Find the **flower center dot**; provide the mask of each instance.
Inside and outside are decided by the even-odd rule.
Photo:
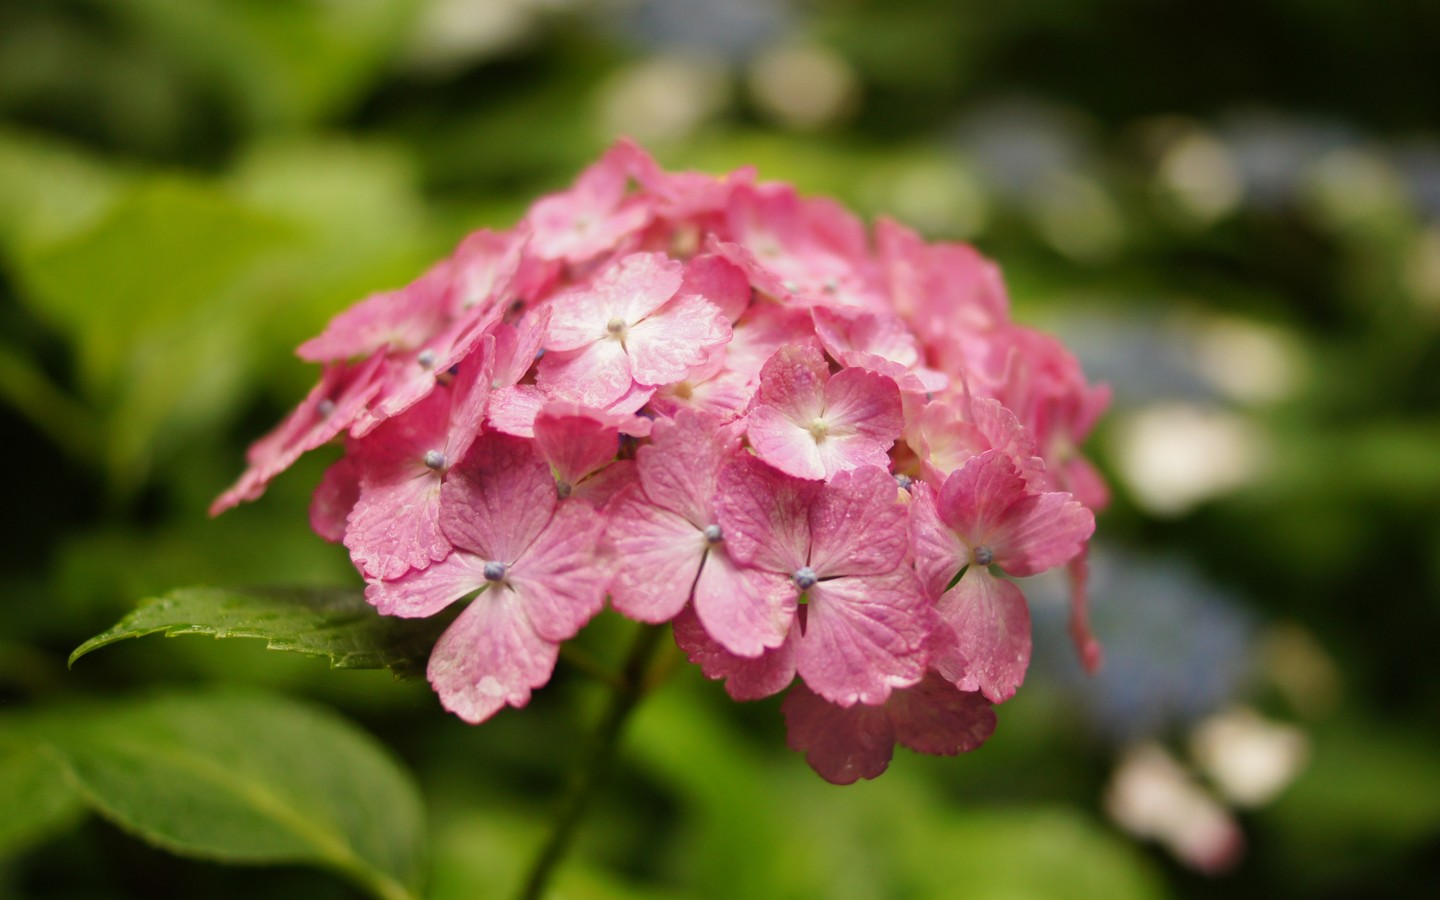
[[[823,441],[828,434],[829,428],[828,424],[824,419],[816,418],[809,425],[807,429],[817,444]]]
[[[427,349],[420,352],[415,359],[420,368],[427,370],[432,369],[436,362],[436,356],[433,350]]]
[[[720,542],[723,536],[721,527],[717,524],[710,524],[704,530],[704,536],[707,542],[712,544]]]
[[[807,565],[796,570],[792,577],[793,582],[802,590],[807,590],[815,585],[818,581],[818,577],[812,568]]]
[[[976,565],[983,566],[988,566],[992,564],[994,560],[994,553],[987,545],[981,545],[973,549],[973,560]]]
[[[496,561],[487,561],[484,566],[483,572],[484,576],[487,581],[495,582],[504,579],[507,571],[507,567],[504,563]]]
[[[445,468],[447,464],[447,459],[443,452],[436,450],[429,450],[424,454],[423,461],[426,466],[433,470],[439,470]]]
[[[623,339],[627,330],[626,321],[622,318],[617,316],[611,318],[606,325],[606,329],[609,335],[617,339]]]

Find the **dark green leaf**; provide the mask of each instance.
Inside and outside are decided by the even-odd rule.
[[[449,615],[414,620],[379,615],[366,601],[361,591],[339,588],[186,588],[146,602],[112,628],[88,640],[71,654],[70,663],[98,648],[123,640],[160,632],[172,637],[184,634],[206,634],[218,638],[256,638],[266,640],[268,648],[328,657],[333,668],[389,668],[398,675],[413,675],[422,671],[434,642],[450,621]]]
[[[330,868],[386,900],[416,897],[423,875],[424,817],[417,789],[405,771],[371,737],[324,708],[257,694],[216,691],[166,695],[142,700],[70,709],[38,719],[32,728],[69,768],[80,790],[97,812],[145,841],[178,854],[235,863],[305,863]]]

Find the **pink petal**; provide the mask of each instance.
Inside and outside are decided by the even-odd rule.
[[[619,448],[619,433],[609,416],[574,404],[551,402],[543,407],[535,420],[533,428],[536,446],[550,465],[558,482],[565,487],[572,487],[613,460]]]
[[[793,625],[786,641],[779,647],[765,652],[755,659],[739,656],[727,651],[707,633],[691,607],[685,607],[673,621],[672,626],[677,644],[692,662],[700,666],[704,675],[712,680],[725,679],[726,692],[735,700],[744,701],[761,699],[779,693],[792,683],[795,673],[795,651],[799,631]]]
[[[902,407],[899,389],[891,378],[865,369],[849,368],[840,371],[830,378],[825,388],[825,418],[835,432],[852,432],[878,445],[882,452],[886,452],[900,434],[903,426]]]
[[[492,331],[495,342],[495,365],[492,377],[492,388],[499,388],[514,385],[522,381],[533,365],[542,346],[549,319],[549,309],[543,309],[534,314],[528,315],[513,327],[505,324],[496,325]]]
[[[978,693],[961,691],[932,671],[919,684],[893,693],[886,707],[895,731],[896,741],[914,751],[927,754],[951,756],[977,749],[993,734],[996,724],[996,716],[990,703]]]
[[[1088,562],[1085,550],[1067,565],[1067,577],[1070,584],[1070,613],[1068,629],[1083,668],[1092,675],[1103,666],[1103,650],[1091,627],[1087,589],[1088,577]]]
[[[804,636],[797,651],[796,669],[810,688],[831,702],[842,705],[883,703],[893,689],[916,683],[924,676],[926,662],[925,643],[931,628],[931,609],[913,572],[904,567],[876,577],[845,577],[822,581],[810,588]]]
[[[706,556],[694,590],[694,610],[709,635],[726,650],[738,656],[753,658],[784,643],[795,619],[797,607],[797,592],[788,578],[777,573],[736,567],[722,546],[715,546]]]
[[[347,518],[358,500],[360,488],[360,474],[352,457],[344,456],[328,467],[314,493],[309,512],[312,529],[323,538],[334,543],[342,542],[347,525]]]
[[[886,472],[873,466],[838,474],[822,488],[809,510],[808,518],[811,537],[809,564],[819,578],[851,575],[866,576],[885,574],[900,564],[907,550],[906,509],[898,503],[896,481]]]
[[[415,281],[401,289],[372,295],[334,317],[322,334],[301,344],[297,351],[300,358],[313,362],[336,361],[370,354],[383,349],[411,350],[428,341],[443,328],[447,313],[444,300],[450,286],[451,269],[448,259],[434,266]]]
[[[566,503],[558,507],[548,524],[511,566],[507,581],[524,602],[528,617],[537,634],[548,640],[559,642],[571,638],[601,609],[612,572],[599,556],[598,545],[605,523],[601,516],[586,503]]]
[[[425,470],[422,465],[414,476],[370,484],[363,475],[358,499],[349,516],[344,542],[355,564],[367,579],[394,580],[412,569],[422,569],[450,554],[451,545],[440,526],[441,480],[438,474]]]
[[[834,784],[850,784],[862,778],[873,779],[886,771],[892,757],[896,735],[885,707],[857,704],[844,708],[828,702],[802,685],[798,684],[788,693],[781,707],[787,730],[787,744],[791,749],[805,754],[806,761],[822,778]]]
[[[777,469],[793,477],[819,481],[827,475],[826,455],[814,435],[807,427],[797,424],[788,414],[773,406],[755,406],[744,419],[747,436],[758,457]]]
[[[955,587],[942,597],[936,608],[942,622],[954,632],[955,644],[934,661],[935,668],[961,690],[981,692],[993,702],[1000,703],[1012,696],[1023,681],[1031,653],[1030,616],[1024,596],[1015,583],[993,577],[985,570],[972,567]]]
[[[1006,573],[1016,577],[1028,577],[1069,561],[1079,554],[1094,530],[1094,515],[1068,494],[1055,492],[1024,497],[1009,508],[988,539],[995,554],[995,561]]]
[[[621,341],[605,337],[575,351],[546,353],[539,363],[536,384],[551,398],[603,409],[626,395],[633,383],[629,356]]]
[[[295,410],[273,430],[250,447],[246,455],[249,467],[233,485],[212,503],[208,513],[214,517],[241,502],[252,501],[261,496],[271,480],[290,466],[304,453],[323,445],[348,428],[380,389],[377,375],[383,363],[383,357],[376,356],[356,364],[337,363],[326,367],[320,381]]]
[[[731,325],[717,307],[696,295],[680,295],[654,313],[630,326],[624,343],[630,358],[630,368],[636,382],[643,385],[660,385],[678,381],[686,377],[692,368],[704,362],[708,349],[728,342],[731,337]]]
[[[708,545],[701,531],[685,518],[647,502],[642,491],[633,487],[619,494],[606,512],[609,523],[605,537],[606,548],[614,561],[616,575],[610,587],[612,606],[623,615],[639,621],[657,623],[672,619],[689,599]]]
[[[412,570],[396,580],[370,582],[365,589],[366,599],[382,614],[410,618],[421,618],[433,615],[466,595],[492,585],[484,576],[485,560],[460,550],[452,554],[442,561],[422,570]]]
[[[708,253],[694,257],[686,264],[683,282],[678,291],[683,294],[696,294],[713,304],[730,323],[736,322],[749,306],[752,292],[744,272],[732,263],[717,255]]]
[[[958,471],[949,476],[940,490],[937,505],[942,520],[972,547],[985,543],[989,535],[1004,519],[1010,507],[1026,496],[1026,486],[1013,463],[1002,451],[990,450],[971,459]]]
[[[494,390],[490,395],[486,419],[492,428],[508,435],[532,438],[534,421],[546,400],[545,396],[535,385],[511,385]]]
[[[634,460],[621,459],[611,463],[600,471],[582,481],[572,490],[571,499],[583,500],[598,510],[604,510],[623,490],[632,485],[638,485],[639,481]]]
[[[803,426],[824,414],[826,386],[830,378],[828,365],[820,351],[814,344],[808,343],[783,346],[766,361],[760,372],[760,382],[756,400],[757,405],[774,407],[789,420]]]
[[[502,589],[485,592],[468,606],[438,640],[428,663],[428,676],[444,707],[472,725],[484,721],[504,706],[523,707],[528,703],[533,689],[544,685],[551,678],[558,655],[558,645],[541,637],[531,623],[521,599],[513,591]]]
[[[503,435],[492,433],[481,436],[461,463],[450,471],[442,489],[441,527],[455,545],[487,560],[512,564],[527,550],[550,521],[557,500],[554,482],[545,463],[538,456],[529,442]]]
[[[487,412],[495,359],[495,342],[492,336],[486,335],[477,348],[469,357],[460,363],[451,383],[452,400],[449,415],[448,432],[444,451],[448,460],[460,461],[481,431]]]
[[[715,503],[716,514],[730,555],[738,564],[789,574],[808,564],[810,544],[808,510],[820,487],[818,483],[789,477],[753,457],[741,455],[726,466],[720,474]]]
[[[717,491],[720,470],[738,448],[739,438],[734,429],[723,428],[715,417],[701,412],[682,410],[671,420],[661,420],[654,423],[651,444],[638,448],[637,459],[640,480],[649,499],[661,507],[685,517],[698,529],[713,523],[712,501]]]
[[[970,550],[939,517],[932,489],[927,484],[917,483],[911,486],[912,499],[909,505],[909,531],[916,572],[929,598],[938,599],[948,588],[951,582],[970,561]]]

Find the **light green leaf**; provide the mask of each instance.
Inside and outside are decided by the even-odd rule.
[[[0,811],[0,859],[19,852],[74,823],[84,809],[81,796],[67,779],[65,767],[44,749],[26,740],[0,740]]]
[[[71,654],[70,664],[91,651],[125,639],[161,632],[170,637],[186,634],[204,634],[219,638],[256,638],[266,640],[268,648],[327,657],[334,668],[388,668],[401,676],[422,672],[432,646],[452,618],[444,615],[423,619],[406,619],[379,615],[359,591],[339,588],[186,588],[146,602],[108,630],[88,640]]]
[[[216,691],[165,695],[132,702],[109,702],[47,715],[31,727],[66,764],[81,792],[98,813],[147,842],[177,854],[233,863],[304,863],[332,869],[385,900],[417,897],[424,872],[424,817],[417,789],[405,771],[370,736],[324,708],[259,694]]]

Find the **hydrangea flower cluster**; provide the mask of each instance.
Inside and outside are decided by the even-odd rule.
[[[347,547],[376,609],[391,616],[426,617],[479,591],[434,647],[427,674],[445,707],[473,724],[527,700],[551,678],[559,648],[606,605],[641,623],[671,623],[679,647],[737,700],[789,692],[782,705],[791,743],[825,779],[843,784],[882,773],[897,743],[922,753],[953,754],[979,747],[996,725],[993,710],[1021,685],[1031,653],[1029,609],[1015,578],[1069,565],[1074,587],[1073,631],[1088,665],[1099,660],[1083,614],[1084,554],[1106,487],[1077,449],[1109,400],[1057,340],[1011,322],[998,268],[965,244],[929,244],[901,225],[881,219],[870,232],[849,210],[740,170],[724,176],[664,172],[638,146],[620,141],[567,190],[540,199],[511,231],[478,231],[410,285],[363,299],[297,351],[324,371],[300,407],[248,452],[249,467],[211,512],[260,496],[269,481],[307,451],[342,438],[346,453],[325,472],[309,513],[316,532]]]

